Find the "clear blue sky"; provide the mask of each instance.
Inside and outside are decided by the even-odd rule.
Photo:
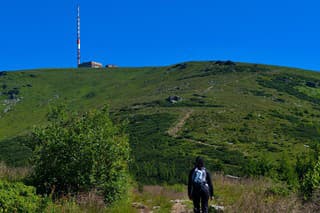
[[[81,9],[81,39],[82,61],[96,60],[105,64],[110,63],[122,66],[143,66],[164,65],[193,60],[202,60],[229,59],[238,61],[281,65],[304,68],[314,70],[320,70],[320,2],[316,0],[219,0],[58,0],[51,1],[43,0],[3,0],[0,4],[0,70],[13,70],[37,68],[68,67],[76,67],[76,6],[79,2]]]

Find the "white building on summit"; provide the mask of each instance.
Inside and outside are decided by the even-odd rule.
[[[102,64],[97,62],[91,61],[90,62],[86,62],[79,64],[79,68],[83,67],[88,68],[102,68],[103,66]]]

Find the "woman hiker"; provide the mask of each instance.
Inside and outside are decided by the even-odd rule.
[[[212,201],[213,193],[213,187],[210,175],[210,173],[205,169],[203,160],[199,157],[197,157],[195,163],[195,167],[190,171],[188,181],[188,193],[189,199],[193,201],[194,209],[194,213],[200,213],[200,204],[201,202],[201,207],[202,213],[208,213],[208,205],[209,197]]]

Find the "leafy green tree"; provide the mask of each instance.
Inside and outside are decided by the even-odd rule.
[[[33,164],[34,166],[32,179],[39,192],[56,196],[95,189],[103,193],[106,202],[110,203],[119,198],[122,194],[126,192],[128,181],[128,174],[129,148],[128,138],[124,131],[123,126],[114,125],[109,116],[108,110],[105,106],[101,111],[94,110],[75,117],[75,113],[70,117],[63,107],[55,108],[48,117],[51,122],[47,127],[36,129],[33,134],[34,150]]]

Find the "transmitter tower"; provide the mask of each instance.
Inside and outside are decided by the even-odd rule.
[[[80,7],[78,4],[77,9],[77,64],[78,68],[81,62],[81,59],[80,61],[81,57],[80,44]]]

